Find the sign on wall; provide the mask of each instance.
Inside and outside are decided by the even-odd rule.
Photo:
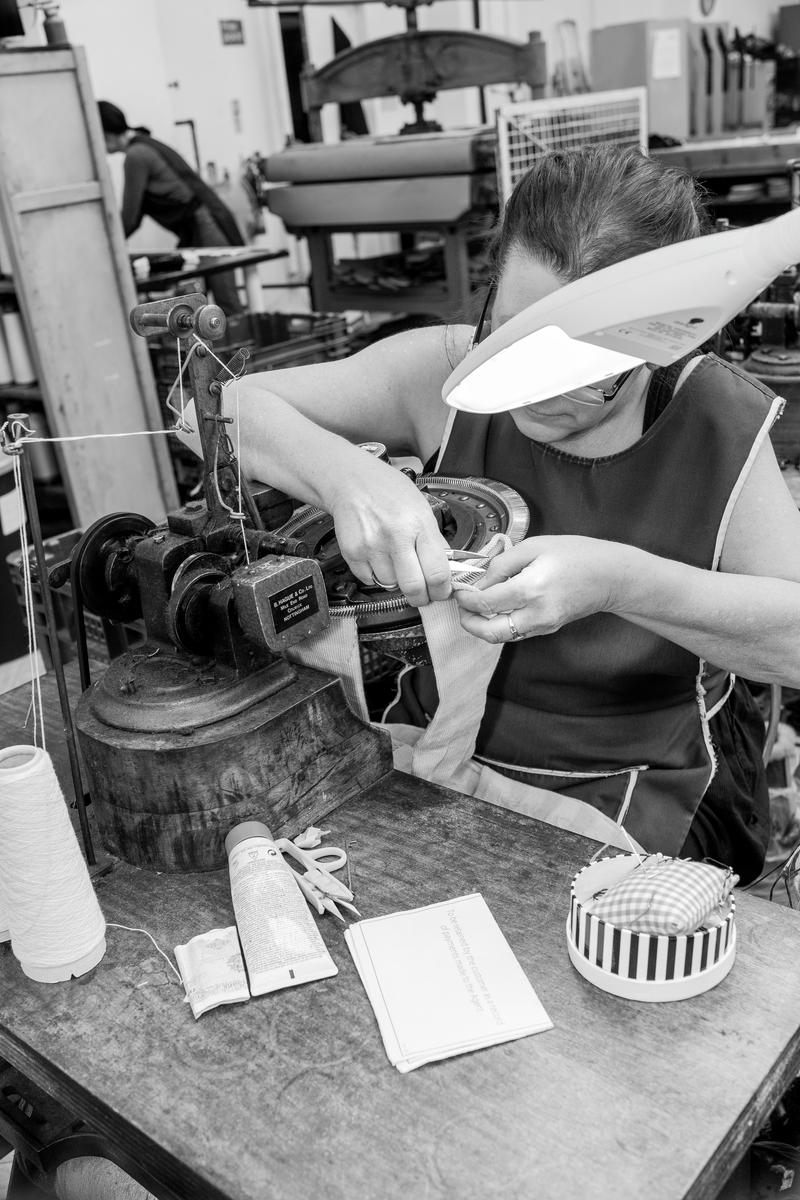
[[[245,42],[243,24],[241,20],[229,20],[223,19],[219,21],[222,43],[228,45],[243,45]]]

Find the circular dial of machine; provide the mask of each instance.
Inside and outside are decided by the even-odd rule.
[[[156,526],[148,517],[133,513],[117,513],[100,518],[86,529],[73,553],[72,569],[76,577],[84,606],[92,613],[116,621],[125,622],[137,619],[141,616],[141,607],[138,580],[132,565],[134,544],[144,535]]]
[[[417,608],[409,605],[398,589],[389,590],[363,583],[355,577],[340,553],[331,516],[318,508],[304,506],[296,511],[291,519],[277,532],[302,539],[308,543],[311,555],[320,563],[325,581],[332,617],[355,616],[361,641],[378,643],[386,652],[406,656],[425,643]],[[519,493],[503,484],[487,479],[423,475],[416,478],[416,484],[428,498],[442,533],[452,549],[480,553],[496,533],[505,533],[515,545],[526,535],[529,518],[528,508]]]

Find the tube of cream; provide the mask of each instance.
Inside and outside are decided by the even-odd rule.
[[[328,952],[291,868],[285,863],[268,828],[259,821],[247,821],[235,826],[228,834],[225,841],[234,911],[252,995],[258,995],[337,974],[338,970]]]

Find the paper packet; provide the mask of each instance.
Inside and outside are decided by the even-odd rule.
[[[194,937],[185,944],[176,946],[174,950],[186,992],[186,997],[196,1019],[210,1009],[220,1005],[248,1001],[250,994],[236,926],[211,930]]]

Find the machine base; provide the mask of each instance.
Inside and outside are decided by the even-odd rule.
[[[233,825],[252,818],[265,822],[275,837],[293,837],[393,769],[390,736],[362,722],[347,707],[338,678],[298,665],[294,681],[243,712],[189,732],[145,733],[115,728],[99,721],[92,710],[92,688],[82,695],[76,711],[76,725],[94,809],[104,846],[110,853],[136,866],[168,872],[213,870],[225,865],[224,838]]]

